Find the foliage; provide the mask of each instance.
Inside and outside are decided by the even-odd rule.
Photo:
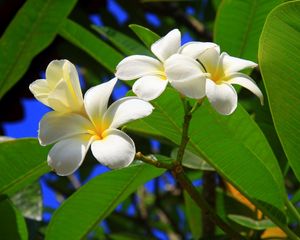
[[[245,90],[238,89],[240,102],[234,113],[228,116],[221,115],[213,108],[208,100],[199,101],[185,97],[169,86],[157,99],[151,101],[155,111],[149,116],[127,124],[121,129],[133,138],[137,152],[134,163],[128,167],[112,170],[101,168],[104,173],[94,177],[93,172],[100,166],[89,152],[82,167],[69,177],[56,177],[46,162],[50,147],[42,147],[35,138],[8,139],[3,137],[0,143],[0,236],[6,239],[223,239],[251,239],[276,238],[299,239],[300,234],[299,193],[300,167],[299,163],[300,123],[300,42],[300,1],[263,0],[183,1],[90,1],[28,0],[7,19],[6,27],[0,40],[0,90],[1,122],[19,118],[20,113],[9,114],[5,109],[10,109],[13,103],[19,105],[21,96],[29,96],[28,85],[33,82],[53,59],[69,59],[76,64],[87,87],[98,85],[115,74],[117,65],[124,57],[137,54],[155,57],[150,46],[172,29],[177,28],[195,41],[209,42],[214,41],[219,44],[222,50],[233,56],[247,59],[259,63],[250,75],[264,92],[265,102],[263,107]],[[42,179],[55,194],[60,203],[57,210],[42,206],[41,191],[37,179]],[[89,22],[91,16],[101,16],[102,26]],[[133,81],[125,81],[116,86],[132,87]],[[114,4],[122,9],[117,14],[109,8]],[[152,24],[147,21],[150,13],[158,18]],[[122,11],[126,11],[125,20],[120,18]],[[160,148],[150,144],[154,139]],[[46,213],[51,215],[50,221],[45,218]],[[10,1],[1,1],[3,6]],[[126,95],[135,95],[131,90]],[[0,128],[1,136],[6,133]]]

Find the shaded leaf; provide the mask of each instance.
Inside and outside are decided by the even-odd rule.
[[[151,166],[143,164],[139,164],[125,168],[108,172],[94,178],[83,186],[70,197],[63,204],[54,214],[46,232],[46,239],[53,239],[57,240],[62,239],[81,239],[89,233],[97,224],[111,213],[117,205],[124,200],[141,185],[149,180],[162,174],[165,170],[155,168]]]
[[[25,220],[21,213],[17,210],[9,200],[3,200],[5,201],[0,201],[0,217],[1,221],[0,228],[0,233],[1,239],[17,239],[24,240],[28,239],[28,235]]]
[[[93,24],[92,28],[97,32],[103,36],[107,38],[121,51],[126,55],[132,55],[136,54],[141,55],[152,55],[152,53],[140,43],[135,40],[116,30],[112,28],[108,27],[99,27]]]
[[[29,219],[40,221],[42,220],[42,210],[43,212],[42,199],[41,190],[39,182],[35,182],[18,192],[13,196],[12,195],[11,200],[18,209],[19,209],[23,216]]]
[[[68,19],[64,21],[62,26],[59,31],[60,35],[67,40],[87,53],[102,65],[111,72],[114,73],[116,65],[123,59],[123,56],[113,48],[106,43],[104,41],[97,37],[89,31],[75,22]]]
[[[0,40],[0,98],[21,78],[28,68],[34,56],[35,56],[48,46],[54,39],[59,28],[64,20],[71,11],[77,0],[64,1],[56,0],[28,0],[22,7],[7,28]]]
[[[149,49],[153,43],[159,39],[160,39],[160,36],[155,33],[149,29],[139,25],[135,24],[128,25],[134,32],[142,41]]]
[[[41,147],[36,139],[20,139],[0,143],[0,186],[0,195],[7,195],[9,196],[23,188],[23,187],[36,180],[37,178],[50,171],[46,161],[49,148],[47,147]]]
[[[231,220],[245,227],[256,230],[264,230],[271,227],[276,227],[276,226],[271,220],[267,219],[259,220],[255,220],[251,218],[244,216],[232,214],[229,214],[228,217]]]

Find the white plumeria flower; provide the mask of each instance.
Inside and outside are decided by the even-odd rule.
[[[194,42],[188,44],[187,44],[180,49],[180,54],[176,54],[169,58],[165,64],[166,72],[171,84],[181,84],[180,89],[177,85],[177,89],[187,96],[198,99],[202,98],[206,95],[209,101],[218,112],[224,115],[229,115],[237,108],[237,94],[232,84],[238,84],[254,93],[260,100],[263,105],[263,94],[252,79],[245,74],[238,72],[247,68],[252,68],[258,66],[254,62],[230,56],[224,52],[220,54],[220,49],[218,45],[207,47],[208,43]]]
[[[165,89],[168,83],[164,68],[164,62],[172,55],[178,52],[181,44],[181,34],[178,29],[174,29],[168,33],[168,34],[157,41],[151,46],[151,51],[158,59],[152,57],[140,55],[134,55],[127,57],[120,62],[117,66],[116,71],[116,77],[122,80],[129,80],[138,79],[134,84],[132,88],[134,93],[139,97],[145,100],[149,101],[154,99],[161,95],[161,94]]]
[[[38,137],[41,145],[48,145],[56,142],[48,154],[48,164],[55,170],[57,174],[62,176],[69,175],[76,171],[82,163],[90,146],[93,154],[100,163],[114,169],[128,166],[134,160],[135,152],[135,145],[132,139],[125,133],[117,129],[127,122],[147,116],[152,112],[153,108],[151,104],[136,97],[126,97],[118,100],[112,104],[107,108],[108,101],[117,80],[117,77],[107,82],[94,87],[88,90],[84,97],[84,102],[85,114],[81,114],[72,112],[61,112],[53,111],[46,114],[40,122]]]
[[[67,60],[53,60],[48,66],[46,70],[46,79],[40,79],[33,82],[29,87],[31,91],[37,99],[54,110],[60,112],[83,112],[83,98],[80,86],[78,74],[76,68],[72,63]]]

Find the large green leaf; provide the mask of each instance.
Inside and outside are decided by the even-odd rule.
[[[112,171],[97,176],[82,187],[63,203],[63,204],[54,214],[46,232],[46,239],[51,240],[82,239],[102,220],[110,214],[119,203],[120,203],[140,186],[149,180],[162,174],[164,170],[155,168],[149,165],[141,164],[130,167]]]
[[[128,55],[132,55],[136,54],[143,55],[151,55],[151,52],[145,47],[140,43],[135,40],[116,30],[112,28],[108,27],[100,27],[93,25],[92,28],[103,36],[110,40],[117,48],[125,54]]]
[[[222,50],[227,52],[231,55],[251,60],[257,62],[258,42],[267,14],[277,5],[283,1],[281,0],[224,0],[219,6],[215,23],[214,34],[214,40],[221,46]]]
[[[300,71],[300,44],[299,40],[300,36],[300,24],[299,19],[300,5],[300,1],[294,1],[283,4],[279,6],[271,12],[266,21],[260,41],[259,54],[259,62],[269,101],[271,111],[276,130],[290,164],[299,181],[300,179],[300,163],[299,159],[300,127],[299,118],[300,120]]]
[[[6,239],[8,240],[13,239],[20,240],[24,240],[28,239],[28,234],[25,220],[22,215],[13,205],[9,200],[3,200],[5,201],[0,201],[0,233],[1,239]]]
[[[123,56],[113,48],[106,43],[104,41],[97,37],[89,31],[75,22],[74,21],[66,19],[63,24],[59,31],[60,35],[67,40],[87,53],[102,65],[111,72],[114,73],[116,65],[123,59]]]
[[[0,98],[21,78],[28,68],[32,59],[52,42],[55,37],[58,30],[63,21],[68,15],[76,3],[76,0],[65,1],[55,0],[29,0],[21,8],[0,39]]]
[[[13,140],[5,142],[0,142],[0,195],[11,195],[49,171],[50,171],[46,161],[49,148],[45,147],[41,147],[36,139],[21,139],[19,140]]]
[[[282,175],[275,157],[265,137],[259,128],[244,109],[239,106],[233,115],[227,116],[222,116],[214,111],[207,101],[194,113],[189,132],[190,139],[188,149],[205,159],[208,163],[216,169],[220,175],[224,177],[232,183],[242,192],[253,201],[258,202],[263,209],[262,202],[281,210],[282,214],[274,210],[270,210],[270,214],[278,214],[282,216],[284,209],[284,199],[285,193]],[[146,135],[155,128],[159,135],[167,138],[175,144],[179,144],[181,137],[181,130],[183,114],[182,106],[177,93],[169,89],[159,98],[153,102],[155,109],[151,116],[134,122],[128,125],[127,129]]]

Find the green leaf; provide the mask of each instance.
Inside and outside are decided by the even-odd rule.
[[[3,200],[5,201],[0,201],[0,223],[1,221],[0,228],[0,233],[1,239],[9,239],[24,240],[28,239],[28,234],[25,220],[22,215],[13,205],[9,200]]]
[[[257,63],[258,42],[267,14],[276,6],[282,2],[282,0],[224,0],[219,6],[214,28],[214,41],[221,46],[222,51],[226,51],[231,55],[251,60]]]
[[[7,28],[0,40],[0,98],[21,78],[28,68],[34,56],[35,56],[48,46],[54,39],[59,28],[63,21],[71,11],[77,0],[64,1],[56,0],[28,0],[22,7]]]
[[[100,27],[93,25],[92,28],[110,41],[122,52],[126,55],[132,55],[136,54],[143,55],[152,55],[151,52],[140,43],[135,40],[116,30],[112,28],[108,27]]]
[[[140,186],[149,180],[162,174],[164,170],[155,168],[151,166],[143,164],[139,164],[134,166],[108,172],[100,175],[94,178],[82,187],[63,203],[63,204],[54,214],[46,232],[46,239],[50,240],[81,239],[89,233],[95,226],[112,212],[116,206],[124,200]]]
[[[270,220],[268,219],[259,220],[255,220],[251,218],[244,216],[232,214],[230,214],[229,213],[228,218],[242,226],[252,229],[257,230],[264,230],[268,228],[275,227],[277,226]]]
[[[184,191],[184,193],[185,211],[187,219],[193,238],[194,239],[200,239],[201,236],[202,238],[202,215],[201,210],[196,204],[186,191]]]
[[[189,132],[190,140],[188,145],[188,149],[206,160],[210,165],[216,169],[219,174],[230,182],[246,196],[262,208],[267,211],[265,204],[268,204],[268,213],[280,218],[283,222],[285,220],[284,199],[286,195],[284,188],[282,175],[276,159],[265,137],[257,125],[245,110],[240,105],[233,115],[227,116],[219,115],[206,100],[205,103],[194,113],[191,123]],[[139,120],[127,125],[128,130],[137,131],[145,135],[154,128],[160,135],[172,141],[173,143],[178,145],[181,139],[183,111],[181,102],[177,93],[170,88],[156,100],[152,102],[155,110],[149,117]],[[143,129],[139,129],[135,127],[136,123],[139,128],[140,126],[139,122],[143,122]]]
[[[46,173],[50,171],[46,161],[49,148],[45,147],[41,147],[36,139],[22,139],[18,140],[13,140],[5,142],[0,142],[0,195],[6,195],[10,196],[21,189],[25,186],[34,181],[39,177]]]
[[[62,27],[60,28],[59,33],[61,36],[70,42],[84,51],[92,57],[107,69],[114,74],[116,65],[123,59],[123,56],[113,48],[106,43],[104,41],[97,37],[89,31],[75,22],[67,19],[64,22]]]
[[[15,194],[15,195],[11,197],[11,200],[15,206],[19,209],[23,216],[29,219],[40,221],[42,220],[42,213],[43,209],[42,202],[42,197],[41,190],[39,182],[34,182]]]
[[[300,179],[299,143],[300,141],[300,111],[299,107],[300,101],[300,44],[299,40],[300,36],[300,24],[299,19],[300,1],[295,1],[282,4],[272,11],[268,17],[265,24],[260,41],[259,54],[259,62],[268,97],[271,112],[276,130],[290,165],[299,181]]]
[[[128,25],[134,32],[142,41],[149,49],[153,43],[160,39],[160,36],[155,33],[149,29],[139,25],[135,24]]]

